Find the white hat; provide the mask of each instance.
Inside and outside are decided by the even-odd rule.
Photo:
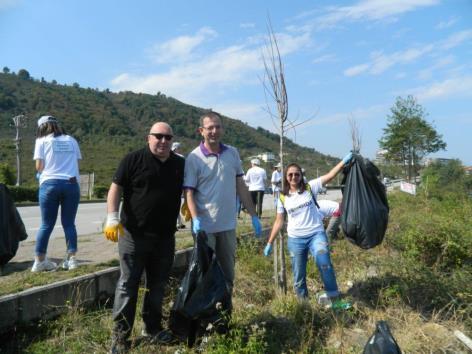
[[[37,123],[39,127],[44,124],[50,122],[56,122],[57,124],[57,119],[55,117],[48,115],[46,115],[39,118]]]
[[[276,168],[281,168],[281,166],[280,162],[278,163],[273,167]]]
[[[258,159],[252,159],[251,162],[251,164],[258,165],[260,165],[260,160]]]
[[[171,150],[174,151],[180,148],[181,144],[180,142],[174,142],[172,145],[172,146]]]

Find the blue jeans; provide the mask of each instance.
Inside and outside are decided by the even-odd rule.
[[[59,204],[61,207],[61,221],[65,235],[67,251],[69,253],[75,253],[77,250],[77,234],[75,224],[75,219],[80,198],[80,192],[78,182],[70,182],[69,180],[51,179],[41,183],[39,190],[39,202],[41,213],[42,222],[40,227],[36,236],[36,241],[35,252],[37,256],[46,254],[49,239],[55,225],[58,213]]]
[[[299,298],[304,298],[308,297],[308,290],[306,284],[306,269],[308,257],[308,252],[310,252],[314,258],[327,294],[330,298],[339,295],[335,274],[330,257],[327,237],[325,231],[320,231],[310,236],[302,238],[296,237],[288,237],[288,248],[290,253],[294,283],[295,292]]]

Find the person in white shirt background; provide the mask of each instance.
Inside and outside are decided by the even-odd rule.
[[[266,172],[263,168],[259,167],[260,165],[260,159],[252,159],[251,162],[252,167],[248,170],[245,176],[245,181],[248,187],[253,202],[256,207],[256,212],[259,218],[262,216],[262,205],[266,184],[267,177]]]
[[[281,187],[282,177],[281,169],[281,165],[282,164],[278,163],[274,166],[274,171],[272,172],[271,181],[273,194],[274,200],[274,204],[276,204],[279,197],[279,195]]]
[[[82,158],[78,143],[72,136],[66,134],[65,130],[59,126],[57,119],[49,114],[38,119],[37,137],[35,142],[34,159],[36,163],[37,176],[39,180],[39,204],[41,212],[41,225],[36,236],[35,259],[31,272],[35,272],[56,270],[57,264],[47,259],[46,255],[49,239],[56,222],[59,206],[61,206],[61,221],[65,235],[67,251],[67,255],[62,265],[64,269],[75,269],[78,265],[76,258],[77,246],[77,235],[75,220],[80,198],[78,161]]]

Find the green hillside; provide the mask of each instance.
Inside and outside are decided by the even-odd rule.
[[[34,165],[32,160],[37,118],[42,115],[49,114],[58,117],[65,130],[79,141],[83,157],[80,168],[81,173],[94,171],[98,184],[108,184],[118,163],[125,153],[143,146],[148,129],[155,121],[166,121],[172,126],[177,140],[182,142],[184,154],[190,152],[200,140],[197,132],[198,120],[204,109],[186,104],[159,92],[155,95],[126,92],[113,93],[108,90],[103,91],[89,88],[81,88],[77,83],[70,86],[33,79],[26,70],[21,70],[17,73],[0,73],[0,161],[15,166],[15,148],[13,142],[15,132],[11,118],[18,114],[25,114],[29,119],[26,128],[22,129],[21,157],[22,161],[22,183],[33,183]],[[248,157],[265,152],[272,152],[278,156],[279,136],[261,127],[255,129],[236,119],[224,117],[225,135],[223,142],[238,147],[245,168],[249,167]],[[317,167],[320,173],[325,172],[339,160],[320,153],[314,149],[300,146],[287,139],[287,162],[299,162],[307,171],[308,177],[315,177]],[[267,116],[267,125],[272,123]]]

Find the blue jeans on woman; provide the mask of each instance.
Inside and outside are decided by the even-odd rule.
[[[308,291],[306,283],[306,269],[308,258],[308,252],[310,252],[314,258],[322,280],[326,292],[329,297],[334,297],[339,295],[335,274],[330,257],[327,237],[325,231],[320,231],[310,236],[301,238],[299,237],[288,237],[288,247],[291,259],[295,292],[299,298],[308,298]]]
[[[59,206],[61,206],[61,221],[65,235],[67,251],[69,253],[77,253],[77,233],[75,225],[75,219],[80,198],[80,190],[77,182],[73,181],[58,179],[45,180],[40,186],[39,191],[39,202],[41,213],[42,222],[36,237],[36,241],[35,252],[37,256],[46,254],[49,239],[55,225],[58,213]]]

